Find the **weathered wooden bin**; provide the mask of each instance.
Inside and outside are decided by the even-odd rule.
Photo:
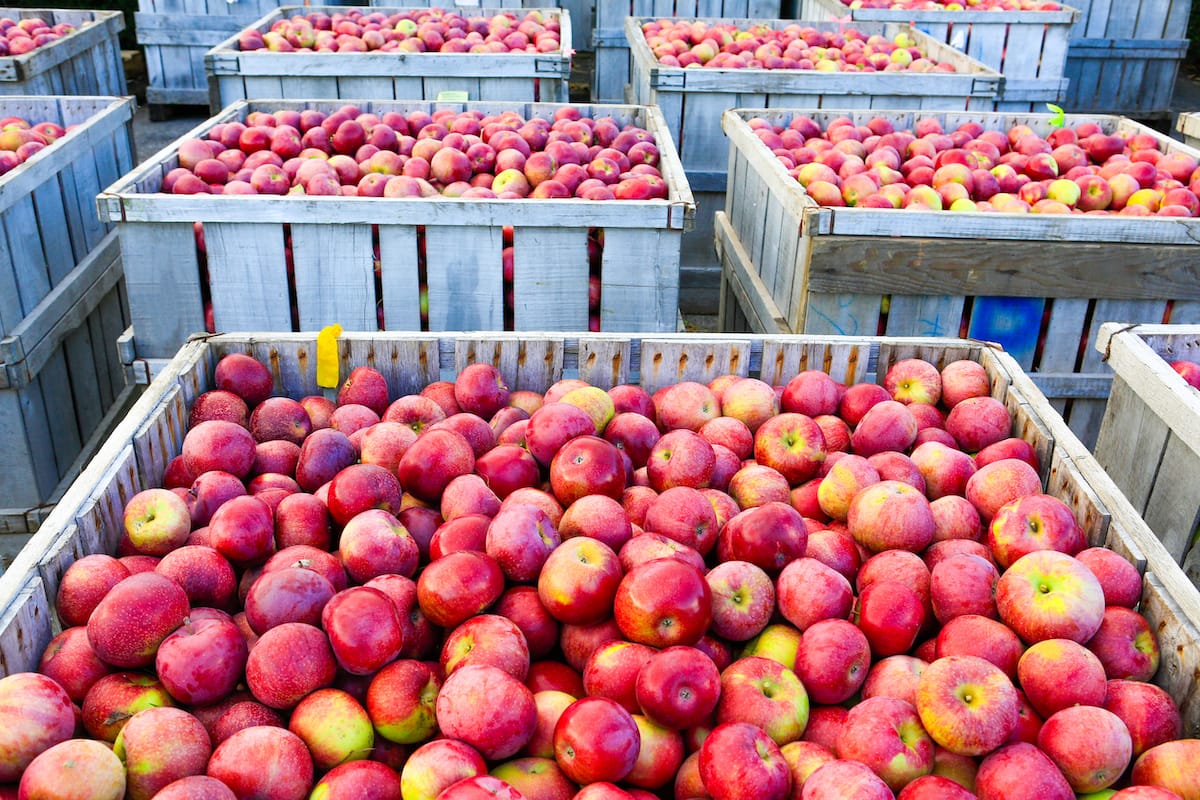
[[[751,131],[745,120],[758,116],[783,124],[801,111],[739,109],[725,113],[723,126],[730,140],[730,180],[725,211],[717,215],[716,245],[722,262],[721,327],[726,330],[887,335],[962,335],[1001,343],[1034,378],[1085,443],[1095,442],[1112,373],[1090,346],[1100,322],[1114,320],[1133,322],[1200,322],[1200,219],[995,214],[818,207]],[[936,117],[950,130],[968,120],[1003,129],[1020,122],[1045,135],[1051,115],[884,113],[898,127],[909,127],[921,116]],[[1069,126],[1090,118],[1108,131],[1152,133],[1147,127],[1119,117],[1066,117]],[[878,112],[824,110],[809,114],[822,124],[844,114],[861,123]],[[1189,148],[1162,135],[1154,134],[1166,151]]]
[[[928,35],[907,26],[890,23],[863,23],[857,27],[864,33],[892,36],[905,31],[933,58],[955,64],[957,73],[830,73],[813,70],[766,70],[668,67],[659,64],[640,29],[647,19],[627,18],[626,31],[632,57],[631,102],[661,107],[697,201],[697,221],[694,231],[684,237],[681,280],[685,310],[710,312],[716,308],[720,268],[712,243],[714,212],[723,206],[726,187],[728,152],[718,122],[725,109],[753,107],[798,108],[915,108],[949,110],[990,110],[1004,83],[999,73]],[[786,20],[706,19],[704,23],[733,23],[741,27],[764,23],[778,29],[792,23]],[[804,22],[819,29],[837,31],[837,22]]]
[[[1195,547],[1200,515],[1200,396],[1168,364],[1176,360],[1200,361],[1200,325],[1129,325],[1113,322],[1101,326],[1094,346],[1116,374],[1095,450],[1096,458],[1172,555],[1180,561],[1191,580],[1200,584],[1200,548]]]
[[[466,92],[469,101],[568,102],[568,84],[571,67],[571,23],[569,13],[544,8],[546,16],[559,19],[561,49],[557,52],[533,54],[421,53],[380,52],[364,53],[282,53],[263,50],[242,52],[238,47],[236,32],[204,55],[212,114],[238,100],[280,97],[314,99],[435,99],[444,91]],[[271,12],[247,27],[266,33],[277,21],[313,11],[337,12],[335,7],[286,6]],[[465,13],[490,16],[505,10],[499,7],[462,9]],[[381,7],[374,10],[391,14],[409,8]]]
[[[980,342],[945,339],[792,336],[788,337],[510,334],[344,334],[338,343],[341,376],[358,365],[371,365],[385,374],[392,396],[413,392],[431,381],[448,378],[471,361],[496,363],[511,387],[541,391],[562,377],[578,377],[603,387],[632,381],[651,391],[679,380],[707,381],[726,373],[750,375],[778,385],[802,369],[823,369],[844,382],[881,380],[888,366],[901,358],[923,357],[939,365],[965,357],[982,363],[993,381],[993,395],[1007,404],[1015,419],[1013,433],[1030,441],[1040,455],[1045,488],[1072,507],[1091,544],[1107,546],[1134,562],[1145,574],[1140,612],[1147,617],[1159,640],[1163,662],[1154,679],[1182,706],[1185,737],[1200,734],[1200,698],[1196,687],[1200,666],[1200,600],[1182,572],[1012,359]],[[160,485],[165,466],[181,449],[189,407],[195,396],[212,387],[214,364],[231,351],[249,354],[272,366],[278,392],[295,397],[315,392],[315,334],[229,334],[188,343],[158,376],[0,581],[0,669],[6,674],[33,668],[56,628],[52,606],[62,574],[71,563],[85,554],[114,551],[123,531],[122,506],[136,491]]]
[[[1168,112],[1179,68],[1188,50],[1188,24],[1192,0],[1075,0],[1082,14],[1072,31],[1066,73],[1070,83],[1064,107],[1075,113],[1111,113],[1141,118],[1164,116]]]
[[[1066,6],[1057,11],[909,10],[850,8],[840,0],[803,0],[801,18],[823,20],[849,19],[855,24],[865,21],[907,23],[1003,74],[1005,79],[1002,93],[997,99],[994,110],[1004,112],[1044,112],[1046,103],[1062,103],[1067,91],[1066,66],[1069,39],[1072,27],[1082,15],[1077,9]]]
[[[674,17],[689,18],[710,17],[775,19],[783,14],[780,0],[596,0],[595,15],[595,27],[590,42],[595,55],[595,62],[592,86],[592,99],[596,102],[623,102],[626,85],[631,81],[629,42],[625,32],[625,17]]]
[[[238,0],[232,3],[227,0],[139,0],[135,21],[137,41],[144,51],[149,85],[145,94],[153,118],[165,114],[163,106],[182,105],[207,105],[209,101],[204,55],[210,49],[275,8],[293,3],[288,0]],[[326,0],[322,5],[350,5],[343,0]],[[433,1],[415,0],[409,5],[430,5]]]
[[[19,56],[0,57],[0,95],[71,95],[120,96],[128,94],[118,35],[125,28],[121,11],[89,11],[30,8],[0,8],[0,16],[15,19],[40,17],[50,24],[67,23],[75,25],[78,29],[55,42]]]
[[[169,358],[192,333],[206,330],[202,293],[210,296],[216,330],[258,328],[285,331],[317,328],[337,322],[347,330],[376,331],[379,304],[387,330],[420,330],[418,276],[427,275],[429,328],[436,330],[503,330],[502,228],[513,225],[515,329],[588,329],[588,234],[602,228],[601,330],[676,330],[680,236],[695,207],[660,112],[654,108],[631,106],[576,106],[584,115],[605,116],[647,128],[657,138],[669,199],[640,201],[521,200],[173,195],[157,193],[164,175],[178,163],[175,145],[109,187],[98,199],[102,219],[118,224],[131,303],[138,358]],[[389,101],[360,104],[368,112],[479,108],[493,113],[511,108],[525,116],[551,117],[560,104],[465,104]],[[268,101],[238,102],[187,135],[200,137],[215,124],[281,108],[336,110],[337,101]],[[208,283],[203,285],[193,223],[202,223],[206,246]],[[289,294],[294,294],[298,314],[294,319]],[[285,226],[293,244],[285,253]]]
[[[45,121],[75,128],[17,168],[0,177],[0,240],[8,243],[0,249],[0,453],[0,533],[22,532],[35,528],[49,502],[62,490],[99,442],[90,442],[123,389],[123,371],[116,354],[116,342],[129,318],[123,307],[120,251],[113,225],[96,219],[94,201],[97,191],[133,166],[132,99],[111,97],[0,97],[0,116],[20,116],[32,123]]]

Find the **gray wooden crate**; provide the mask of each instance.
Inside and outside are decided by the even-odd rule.
[[[115,230],[19,325],[0,340],[0,453],[0,533],[19,533],[33,530],[101,442],[101,436],[122,408],[126,393],[123,367],[115,343],[130,319],[123,284],[119,242]]]
[[[168,358],[192,333],[205,330],[200,270],[193,223],[203,223],[214,322],[217,330],[305,330],[337,322],[348,330],[376,330],[380,301],[387,330],[420,330],[418,282],[421,269],[428,277],[429,326],[436,330],[504,329],[501,265],[502,228],[513,226],[515,318],[516,329],[587,330],[588,232],[596,227],[604,230],[600,324],[603,330],[674,330],[677,324],[679,239],[695,208],[659,110],[632,106],[577,106],[584,115],[605,116],[646,127],[657,138],[670,199],[641,201],[525,200],[230,196],[176,196],[157,193],[164,175],[177,165],[177,144],[109,187],[98,200],[102,218],[117,223],[121,238],[139,358]],[[359,107],[372,112],[475,108],[488,113],[511,109],[527,116],[552,116],[560,104],[371,102]],[[338,108],[337,102],[266,101],[237,102],[187,135],[200,136],[218,122],[241,119],[254,110]],[[293,258],[285,254],[284,226],[290,226]],[[378,243],[380,294],[377,298],[374,243]],[[296,320],[289,303],[289,281],[296,296]]]
[[[1062,103],[1067,91],[1066,62],[1071,29],[1081,17],[1080,10],[1065,6],[1059,11],[994,11],[904,10],[849,8],[840,0],[803,0],[801,16],[806,19],[829,20],[849,18],[853,21],[907,23],[1002,73],[1005,79],[1002,93],[997,99],[994,110],[1004,112],[1043,112],[1047,103]]]
[[[630,63],[629,42],[625,33],[625,17],[674,17],[687,18],[710,17],[739,18],[778,18],[783,12],[780,0],[596,0],[595,27],[590,40],[595,56],[592,90],[593,102],[620,102],[624,95],[624,88],[630,81]]]
[[[149,85],[146,90],[146,100],[153,107],[175,105],[207,105],[209,101],[204,55],[210,49],[273,9],[292,3],[286,0],[140,0],[135,20],[138,44],[144,49]],[[323,5],[350,5],[340,0],[327,0]]]
[[[547,8],[543,13],[559,20],[561,49],[556,53],[532,54],[410,53],[278,53],[265,50],[242,52],[237,45],[238,34],[234,34],[204,55],[212,114],[238,100],[271,97],[317,99],[436,100],[443,91],[465,91],[469,100],[529,102],[568,102],[571,65],[571,22],[569,13]],[[337,11],[332,7],[284,6],[246,27],[266,32],[279,20],[314,11]],[[490,15],[506,10],[499,7],[476,8],[476,12]],[[395,13],[409,8],[381,7],[376,11]]]
[[[960,335],[1000,342],[1026,370],[1038,366],[1034,377],[1083,442],[1095,442],[1113,373],[1088,346],[1099,324],[1105,320],[1200,322],[1200,219],[954,213],[818,207],[751,131],[745,120],[759,116],[783,125],[799,112],[775,110],[730,110],[722,122],[730,141],[731,171],[725,211],[717,217],[717,247],[722,259],[722,328],[735,330],[904,335]],[[920,116],[937,117],[948,130],[970,120],[998,129],[1024,123],[1045,134],[1052,115],[888,112],[882,115],[907,128]],[[1107,130],[1154,134],[1164,149],[1200,153],[1122,117],[1066,117],[1068,126],[1091,118]],[[879,112],[824,110],[811,115],[823,124],[844,113],[860,123]]]
[[[0,178],[0,240],[8,243],[0,248],[0,338],[10,333],[49,295],[100,245],[113,223],[97,219],[93,198],[101,189],[132,168],[135,161],[132,132],[133,99],[111,97],[0,97],[0,116],[20,116],[33,123],[45,121],[78,127]]]
[[[812,70],[773,70],[672,68],[660,65],[646,42],[640,26],[648,20],[630,17],[626,21],[626,37],[631,46],[632,70],[630,102],[661,107],[693,191],[699,193],[695,231],[685,235],[683,266],[711,312],[716,310],[721,269],[712,242],[714,213],[723,205],[729,152],[718,123],[725,109],[747,107],[810,108],[917,108],[947,110],[991,110],[1004,82],[999,73],[930,36],[908,26],[891,23],[862,23],[857,27],[865,33],[892,36],[904,30],[933,58],[955,64],[958,73],[829,73]],[[779,29],[791,23],[785,20],[711,19],[707,23],[728,22],[744,27],[764,23]],[[838,23],[811,22],[817,29],[837,30]]]
[[[51,24],[68,23],[78,26],[76,31],[51,44],[22,55],[0,58],[0,95],[125,95],[127,91],[118,35],[124,28],[123,15],[118,11],[87,11],[27,8],[0,8],[0,16],[15,19],[41,17]]]
[[[955,339],[793,336],[787,337],[736,336],[493,334],[344,334],[337,345],[342,376],[358,365],[370,365],[384,373],[393,396],[416,391],[430,381],[447,378],[474,360],[495,363],[511,387],[543,391],[557,379],[576,376],[602,387],[634,381],[650,391],[681,380],[706,381],[725,373],[751,375],[778,385],[805,368],[825,369],[841,382],[880,381],[888,366],[903,358],[922,357],[940,365],[965,357],[982,363],[993,383],[993,393],[1014,415],[1014,434],[1032,443],[1042,459],[1045,489],[1070,504],[1091,545],[1107,546],[1137,565],[1144,575],[1141,609],[1158,635],[1163,662],[1154,679],[1181,705],[1185,737],[1200,733],[1200,697],[1196,685],[1200,667],[1200,598],[1170,556],[1009,356],[980,343]],[[5,674],[31,669],[54,633],[53,599],[66,567],[85,554],[114,551],[122,533],[122,505],[134,493],[160,484],[167,462],[180,451],[189,407],[197,395],[212,387],[215,362],[229,352],[247,353],[271,364],[278,392],[296,397],[315,392],[315,335],[263,333],[225,335],[187,344],[157,377],[0,580],[0,669]]]
[[[1066,74],[1070,81],[1065,107],[1076,113],[1109,113],[1140,117],[1157,117],[1167,115],[1179,67],[1188,49],[1187,29],[1192,0],[1084,0],[1078,3],[1082,13],[1072,32]]]
[[[1182,360],[1200,361],[1200,325],[1128,325],[1115,321],[1102,325],[1094,345],[1116,374],[1095,450],[1096,459],[1167,548],[1182,564],[1191,580],[1200,584],[1200,548],[1194,547],[1200,516],[1200,426],[1200,395],[1169,367],[1169,361]]]

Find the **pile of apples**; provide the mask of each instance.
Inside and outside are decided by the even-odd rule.
[[[0,57],[23,55],[50,44],[75,31],[77,27],[68,23],[59,23],[52,25],[39,17],[31,17],[18,20],[3,16],[0,20]]]
[[[250,112],[245,120],[216,124],[204,138],[183,139],[178,149],[178,166],[165,175],[159,191],[178,194],[336,195],[354,197],[459,197],[467,199],[576,198],[591,200],[642,200],[668,197],[668,187],[659,169],[659,153],[653,134],[637,125],[620,125],[612,117],[584,117],[576,106],[562,106],[549,118],[524,118],[513,110],[489,115],[477,110],[371,114],[349,104],[329,114],[313,109]]]
[[[926,11],[946,10],[951,11],[971,10],[1002,11],[1059,11],[1064,8],[1060,3],[1043,0],[840,0],[843,4],[853,9],[919,10]]]
[[[1137,610],[1142,583],[1135,567],[1110,550],[1089,547],[1069,507],[1042,492],[1031,445],[1010,436],[1012,421],[978,362],[899,361],[880,384],[841,385],[824,372],[805,370],[780,387],[733,375],[646,392],[633,384],[604,389],[566,378],[542,393],[510,389],[493,365],[477,363],[415,395],[391,398],[383,375],[366,366],[353,369],[334,399],[277,397],[267,367],[237,353],[217,362],[213,389],[195,399],[181,454],[168,463],[163,488],[140,491],[126,505],[119,553],[86,555],[66,569],[55,604],[63,629],[46,650],[39,671],[0,679],[0,778],[24,798],[400,798],[404,800],[706,798],[1074,800],[1076,794],[1121,788],[1115,798],[1200,798],[1200,739],[1181,740],[1181,716],[1168,693],[1149,682],[1160,663],[1155,633]]]
[[[352,9],[332,14],[313,12],[277,21],[265,34],[253,29],[244,30],[238,37],[238,50],[249,51],[264,49],[276,52],[326,52],[491,53],[549,53],[561,50],[559,21],[538,10],[527,11],[520,19],[513,12],[502,12],[490,17],[465,17],[455,12],[423,7],[390,14]]]
[[[660,64],[672,67],[691,67],[812,70],[834,72],[957,72],[953,64],[932,59],[903,31],[891,39],[881,35],[868,35],[850,27],[840,31],[822,31],[812,27],[792,23],[779,30],[760,23],[745,30],[731,23],[708,24],[702,21],[688,21],[680,19],[664,19],[643,23],[642,30],[648,45]]]
[[[976,122],[965,122],[947,133],[935,117],[919,119],[912,130],[897,130],[887,118],[876,117],[859,126],[846,116],[831,120],[824,129],[809,116],[797,115],[784,127],[756,117],[747,123],[814,201],[823,206],[1021,213],[1195,217],[1200,215],[1200,170],[1194,157],[1182,151],[1164,153],[1153,134],[1106,134],[1099,124],[1091,122],[1056,128],[1043,138],[1025,124],[1002,130],[988,129]]]
[[[32,123],[24,118],[16,116],[0,117],[0,176],[22,164],[35,154],[71,130],[51,122]]]

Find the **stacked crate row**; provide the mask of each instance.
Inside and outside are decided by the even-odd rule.
[[[1006,112],[1043,112],[1047,103],[1062,103],[1067,95],[1068,82],[1065,76],[1070,32],[1081,16],[1079,11],[1068,6],[1052,11],[945,10],[941,8],[928,10],[849,8],[840,0],[804,0],[802,18],[818,20],[839,20],[856,25],[865,22],[908,23],[1004,75],[1003,93],[998,97],[994,110]]]
[[[436,99],[444,92],[464,92],[470,100],[567,103],[571,62],[572,24],[569,12],[543,8],[546,18],[559,23],[561,49],[548,53],[439,53],[435,55],[375,52],[327,54],[323,53],[276,53],[265,50],[240,51],[237,33],[217,45],[204,56],[212,114],[239,100],[266,98],[405,100],[410,99]],[[276,23],[298,14],[338,11],[335,7],[284,6],[247,27],[265,33]],[[499,7],[471,8],[470,15],[492,16],[505,10]],[[386,7],[374,9],[387,14],[399,13],[405,9]]]
[[[1200,322],[1200,253],[1196,248],[1200,221],[1189,218],[1126,218],[819,207],[754,134],[747,121],[757,116],[781,125],[804,111],[744,110],[727,111],[722,125],[730,141],[730,181],[725,212],[718,214],[716,240],[723,264],[721,312],[723,329],[826,334],[958,335],[1000,342],[1025,369],[1037,368],[1034,378],[1084,442],[1095,442],[1111,378],[1101,356],[1087,348],[1101,322]],[[898,128],[911,128],[919,116],[936,117],[947,131],[969,120],[999,130],[1024,123],[1043,136],[1052,128],[1053,115],[883,113]],[[1125,118],[1089,117],[1109,132],[1152,135],[1165,152],[1183,151],[1200,158],[1200,153]],[[824,110],[810,114],[821,125],[843,114],[862,125],[877,112]],[[1084,120],[1067,116],[1067,126]]]
[[[31,531],[97,446],[108,415],[120,413],[126,398],[123,369],[116,352],[116,340],[128,323],[119,246],[113,226],[97,219],[94,199],[104,186],[133,167],[132,99],[101,97],[30,97],[0,98],[0,115],[77,127],[0,178],[0,453],[0,533]]]

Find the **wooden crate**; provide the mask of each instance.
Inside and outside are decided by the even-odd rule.
[[[257,98],[356,99],[389,100],[393,99],[436,100],[443,91],[466,91],[468,100],[566,103],[569,99],[568,83],[571,69],[571,25],[569,13],[544,8],[546,15],[560,20],[562,49],[555,53],[524,54],[432,53],[278,53],[265,50],[240,52],[236,33],[205,54],[210,109],[214,114],[235,101]],[[316,10],[335,13],[335,7],[282,6],[247,27],[266,33],[276,21]],[[499,6],[474,10],[489,16],[504,11]],[[376,9],[389,14],[408,9],[389,7]]]
[[[139,0],[135,21],[137,41],[144,51],[149,85],[146,90],[146,99],[154,118],[163,113],[163,106],[180,105],[208,105],[209,98],[204,56],[207,51],[272,10],[283,5],[295,5],[291,0]],[[323,0],[322,5],[348,5],[347,0]],[[409,5],[428,5],[432,3],[417,0]]]
[[[67,95],[120,96],[128,94],[118,35],[125,28],[121,11],[87,11],[27,8],[0,8],[0,16],[15,19],[40,17],[51,24],[68,23],[77,26],[77,30],[53,43],[22,55],[0,58],[0,96],[17,95]]]
[[[1182,137],[1184,143],[1193,148],[1200,148],[1200,113],[1192,112],[1187,112],[1178,114],[1176,126],[1176,130]]]
[[[1110,113],[1138,117],[1159,117],[1167,114],[1180,64],[1188,50],[1187,30],[1192,0],[1083,0],[1077,3],[1082,15],[1072,31],[1066,71],[1070,84],[1064,106],[1075,113]]]
[[[1180,359],[1200,361],[1200,325],[1128,325],[1109,323],[1102,325],[1094,345],[1116,374],[1095,450],[1096,459],[1159,538],[1169,553],[1181,562],[1192,581],[1200,584],[1200,549],[1194,546],[1200,519],[1200,437],[1200,395],[1169,367],[1169,362]]]
[[[722,326],[724,330],[889,335],[963,335],[1001,343],[1034,378],[1086,444],[1096,441],[1112,372],[1089,346],[1101,321],[1200,323],[1200,219],[1021,215],[904,211],[818,207],[751,131],[745,120],[757,116],[783,124],[799,111],[737,110],[725,114],[723,126],[730,139],[730,178],[726,209],[717,217],[717,247],[722,259]],[[1050,115],[891,112],[885,115],[899,127],[910,127],[919,116],[937,117],[948,130],[970,119],[992,128],[1026,123],[1044,135],[1049,129]],[[1165,150],[1191,149],[1121,117],[1066,117],[1069,126],[1090,118],[1107,130],[1154,134]],[[811,114],[822,124],[845,113],[861,124],[878,112],[825,110]]]
[[[840,0],[803,0],[803,19],[907,23],[1005,75],[1003,90],[993,110],[1005,112],[1044,112],[1046,103],[1062,103],[1067,91],[1066,64],[1070,32],[1082,14],[1077,9],[1065,6],[1060,11],[994,11],[904,10],[849,8]]]
[[[672,68],[660,65],[647,44],[641,26],[647,19],[626,19],[626,36],[631,45],[632,71],[630,103],[659,105],[673,136],[692,190],[697,193],[697,222],[693,231],[684,236],[681,280],[695,288],[697,310],[717,311],[720,267],[713,245],[714,213],[723,206],[729,153],[717,122],[726,109],[748,107],[807,108],[919,108],[949,110],[990,110],[1004,82],[1000,74],[945,44],[910,27],[891,23],[863,23],[857,27],[865,33],[892,36],[904,30],[933,58],[954,63],[959,73],[829,73],[812,70],[772,70]],[[707,23],[730,22],[743,27],[764,22],[777,28],[790,24],[784,20],[710,19]],[[837,30],[837,22],[808,22],[821,30]]]
[[[0,178],[0,242],[8,243],[0,247],[0,338],[9,334],[62,284],[69,282],[79,266],[99,247],[113,224],[97,219],[94,200],[99,191],[133,167],[135,162],[132,133],[133,99],[111,97],[0,97],[0,116],[20,116],[33,123],[45,121],[78,127]]]
[[[18,325],[0,340],[0,453],[0,535],[33,531],[100,444],[116,419],[127,409],[124,373],[115,342],[129,322],[117,233],[113,230],[73,272],[71,278],[58,286]]]
[[[650,336],[446,334],[344,334],[338,345],[341,375],[358,365],[370,365],[384,373],[393,396],[414,392],[430,381],[449,378],[469,362],[496,363],[511,387],[541,391],[562,377],[578,377],[602,387],[633,381],[651,391],[680,380],[706,381],[726,373],[752,375],[777,385],[803,369],[820,368],[844,382],[881,380],[888,366],[902,358],[923,357],[939,365],[965,357],[982,363],[993,381],[993,395],[1005,402],[1015,418],[1013,433],[1030,441],[1039,453],[1046,490],[1071,505],[1091,544],[1108,546],[1139,567],[1144,575],[1141,609],[1159,638],[1163,663],[1154,679],[1181,705],[1187,737],[1200,734],[1200,698],[1196,685],[1200,667],[1200,598],[1169,555],[1008,355],[978,342],[949,339],[886,339],[867,337]],[[220,357],[231,352],[247,353],[271,365],[278,392],[296,397],[315,392],[315,334],[229,334],[187,344],[147,390],[0,581],[0,669],[6,674],[32,668],[56,629],[52,605],[63,572],[76,559],[92,552],[113,552],[122,533],[122,504],[137,491],[159,485],[167,462],[180,452],[189,406],[198,394],[212,387],[213,366]]]
[[[632,106],[577,106],[584,115],[612,116],[621,124],[636,123],[653,132],[659,144],[662,171],[670,189],[670,199],[641,201],[413,199],[325,197],[187,196],[157,194],[164,175],[178,164],[176,144],[111,186],[98,200],[102,218],[116,222],[121,238],[139,358],[169,358],[192,333],[206,330],[201,292],[210,292],[216,330],[270,329],[280,331],[315,329],[336,322],[348,330],[376,330],[379,304],[387,330],[420,330],[418,281],[423,272],[428,282],[429,327],[436,330],[503,330],[502,227],[514,226],[515,329],[588,330],[588,233],[596,227],[604,230],[600,324],[603,330],[674,330],[677,324],[679,240],[695,206],[659,110]],[[370,112],[476,108],[489,113],[512,109],[526,116],[551,116],[560,104],[384,102],[359,105]],[[335,110],[337,102],[262,101],[237,103],[187,134],[200,137],[216,123],[245,118],[252,111],[285,108]],[[202,287],[193,223],[204,224],[209,282]],[[285,225],[291,233],[292,255],[285,253]]]
[[[592,86],[592,98],[594,102],[621,102],[624,98],[625,86],[631,81],[629,42],[625,32],[625,17],[675,17],[778,18],[783,12],[780,0],[596,0],[595,27],[590,41],[595,57]]]

